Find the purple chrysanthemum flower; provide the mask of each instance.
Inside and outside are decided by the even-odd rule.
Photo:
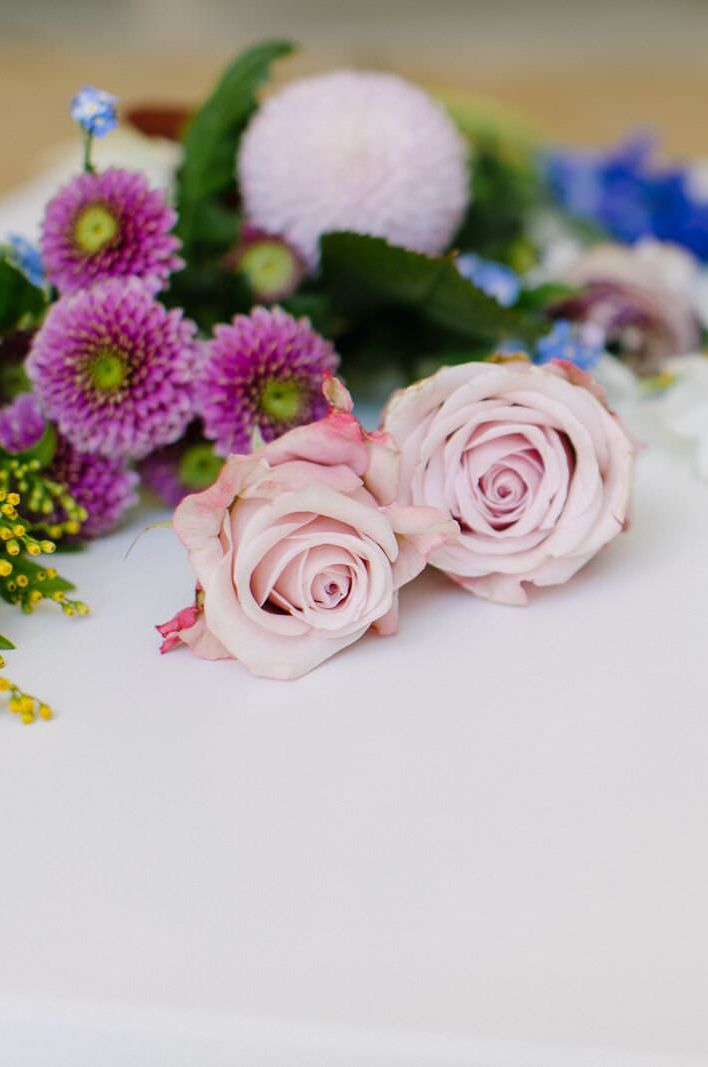
[[[170,232],[176,221],[175,210],[167,205],[163,191],[150,188],[143,174],[112,168],[100,173],[85,173],[78,176],[61,189],[47,206],[42,228],[41,247],[46,275],[62,294],[73,292],[107,278],[135,276],[141,279],[154,293],[164,287],[171,272],[183,266],[183,262],[176,254],[180,246],[179,240]]]
[[[136,487],[139,480],[136,473],[127,469],[123,461],[98,455],[78,452],[68,440],[61,438],[48,472],[50,477],[65,486],[75,502],[87,512],[87,518],[80,529],[79,539],[100,537],[114,529],[128,509],[137,503]]]
[[[128,455],[139,458],[162,445],[178,440],[193,416],[194,384],[200,354],[195,339],[196,326],[177,309],[167,311],[135,278],[127,281],[112,280],[63,298],[53,305],[34,341],[25,367],[45,413],[78,450],[116,457]]]
[[[324,416],[328,409],[321,390],[324,375],[336,371],[339,361],[331,343],[315,332],[307,319],[297,320],[278,307],[268,310],[259,306],[248,315],[237,315],[229,325],[220,325],[215,328],[214,337],[207,345],[208,355],[201,372],[197,395],[197,405],[204,422],[206,436],[215,441],[217,451],[224,455],[234,452],[250,453],[254,431],[258,430],[265,441],[272,440],[292,427],[313,421]]]
[[[205,441],[197,433],[189,434],[182,441],[155,451],[140,463],[139,471],[143,484],[157,495],[168,507],[175,508],[186,495],[204,490],[214,483],[223,465],[223,459],[216,455],[212,444]]]
[[[24,393],[17,396],[13,402],[0,408],[0,447],[10,453],[21,453],[35,446],[43,436],[46,424],[36,397],[30,393]]]

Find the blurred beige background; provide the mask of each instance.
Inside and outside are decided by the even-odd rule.
[[[0,0],[0,193],[12,187],[37,170],[50,149],[73,136],[66,104],[78,85],[91,82],[119,94],[123,103],[172,101],[191,104],[205,95],[224,62],[238,49],[264,36],[287,36],[298,40],[302,47],[296,59],[280,66],[280,77],[342,63],[389,67],[427,82],[464,87],[489,95],[517,110],[549,137],[571,142],[607,143],[634,125],[658,126],[667,152],[708,155],[708,127],[705,116],[708,82],[705,54],[708,43],[708,0],[566,0],[349,0],[258,0]]]

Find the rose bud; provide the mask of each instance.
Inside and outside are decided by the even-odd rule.
[[[246,225],[243,231],[241,241],[224,259],[224,267],[245,276],[254,299],[267,304],[284,300],[297,289],[305,275],[305,264],[299,254],[281,238]]]

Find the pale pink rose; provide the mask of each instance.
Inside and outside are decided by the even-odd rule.
[[[371,628],[385,635],[396,631],[398,589],[421,571],[430,552],[458,533],[456,524],[435,508],[400,505],[395,499],[399,476],[399,454],[385,433],[366,434],[351,412],[351,400],[339,382],[327,380],[324,392],[333,408],[326,419],[293,430],[253,454],[230,456],[215,484],[205,492],[185,498],[175,513],[174,528],[187,549],[200,588],[196,614],[180,614],[161,631],[170,649],[178,638],[206,658],[235,657],[257,675],[283,679],[297,678],[363,636]]]
[[[539,368],[522,358],[498,362],[477,362],[442,369],[433,376],[394,395],[386,411],[384,425],[402,451],[400,502],[442,508],[461,525],[459,538],[433,552],[429,561],[465,588],[487,599],[510,604],[526,603],[525,583],[543,586],[564,583],[627,524],[634,464],[634,447],[618,419],[605,406],[603,393],[588,375],[567,363],[551,363]]]

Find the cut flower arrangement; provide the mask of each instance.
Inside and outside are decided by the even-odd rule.
[[[83,169],[46,204],[38,246],[10,234],[0,256],[0,594],[29,611],[44,597],[58,601],[68,615],[88,610],[65,597],[70,585],[30,557],[108,534],[136,502],[139,484],[176,509],[173,526],[188,551],[196,581],[195,601],[160,628],[165,652],[183,643],[205,658],[235,658],[259,676],[297,678],[371,630],[395,633],[399,590],[429,563],[477,598],[523,604],[529,587],[564,583],[628,524],[635,447],[602,388],[630,390],[673,418],[677,435],[696,437],[703,457],[708,435],[686,396],[686,380],[707,382],[702,354],[708,250],[708,198],[697,173],[655,164],[650,141],[638,136],[610,153],[560,152],[538,145],[513,123],[495,122],[459,95],[439,99],[392,73],[337,71],[298,80],[259,97],[273,63],[292,47],[269,41],[236,58],[204,105],[182,124],[180,163],[167,189],[151,188],[143,174],[119,168],[94,169],[92,145],[117,125],[117,100],[88,86],[71,103],[84,140]],[[366,430],[354,415],[351,397],[377,402],[393,390],[378,431]],[[49,709],[4,681],[26,722]]]

